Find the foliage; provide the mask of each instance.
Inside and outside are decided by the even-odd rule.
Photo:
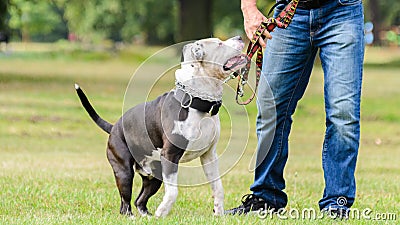
[[[9,3],[8,0],[2,0],[4,1],[0,1],[0,32],[6,30],[7,16],[8,7]]]
[[[177,40],[178,34],[179,0],[84,0],[35,0],[29,1],[23,0],[2,1],[1,10],[8,10],[9,27],[25,41],[31,40],[38,41],[53,41],[59,39],[66,39],[69,34],[76,34],[81,41],[97,43],[106,40],[130,42],[135,41],[140,41],[152,44],[171,44]],[[212,18],[211,22],[214,29],[214,36],[222,37],[243,34],[243,20],[240,8],[240,1],[222,0],[212,0],[210,13]],[[396,0],[378,1],[378,8],[371,9],[369,3],[374,0],[365,0],[365,7],[366,20],[370,20],[371,15],[378,13],[381,17],[377,26],[390,27],[391,24],[400,24],[400,2]],[[275,1],[270,0],[257,1],[259,9],[266,14],[268,10]],[[4,13],[0,13],[0,22],[7,20]],[[7,5],[7,1],[11,2],[9,7],[2,7]],[[205,13],[200,11],[197,13]]]
[[[16,0],[12,0],[10,7],[9,12],[11,16],[9,22],[9,28],[19,31],[24,41],[29,41],[31,38],[40,37],[37,39],[41,39],[45,41],[53,41],[58,39],[64,32],[62,26],[62,22],[57,14],[54,10],[52,6],[46,1],[34,1]],[[58,35],[55,31],[59,31]],[[54,36],[59,36],[55,38]]]
[[[380,23],[386,27],[390,27],[392,25],[400,25],[400,2],[397,0],[391,0],[379,1],[375,0],[378,4],[378,8],[370,8],[370,2],[374,0],[366,0],[365,3],[365,8],[366,20],[371,20],[371,15],[379,11],[379,12],[382,16]]]

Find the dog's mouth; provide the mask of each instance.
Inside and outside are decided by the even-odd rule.
[[[243,67],[243,66],[247,64],[248,60],[248,58],[246,54],[242,54],[235,56],[227,60],[227,61],[223,66],[223,70],[226,71],[237,71]]]

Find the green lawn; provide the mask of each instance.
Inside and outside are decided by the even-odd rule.
[[[159,48],[138,47],[125,50],[119,53],[93,52],[60,49],[54,51],[46,45],[36,47],[37,51],[22,51],[21,45],[16,45],[14,54],[8,55],[0,54],[0,224],[173,224],[332,224],[343,223],[327,218],[321,220],[268,218],[263,220],[254,215],[239,217],[235,216],[217,217],[212,216],[212,199],[209,184],[192,187],[181,187],[177,201],[168,217],[164,219],[142,218],[134,211],[136,218],[132,220],[119,215],[119,197],[112,172],[105,155],[106,135],[89,118],[76,97],[73,85],[76,81],[83,87],[97,110],[107,120],[116,122],[123,110],[133,102],[138,102],[154,96],[173,87],[173,75],[169,73],[157,81],[151,92],[146,88],[158,78],[151,75],[167,68],[163,67],[177,57],[169,55],[150,61],[151,67],[139,66],[142,62]],[[398,224],[400,220],[400,87],[400,49],[367,48],[362,105],[362,135],[356,175],[357,181],[357,197],[354,207],[361,210],[371,209],[370,217],[395,215],[397,220],[385,220],[351,219],[345,224],[368,224],[372,222]],[[308,89],[294,117],[294,125],[290,138],[290,154],[285,173],[289,203],[286,210],[317,209],[324,185],[321,163],[321,149],[324,132],[322,70],[316,66]],[[254,102],[247,107],[247,111],[233,102],[232,91],[228,89],[224,98],[226,109],[221,112],[222,132],[218,152],[231,151],[235,152],[229,162],[239,161],[233,168],[229,167],[222,179],[225,191],[225,208],[238,206],[242,195],[249,193],[249,186],[252,182],[253,174],[249,169],[250,162],[255,150],[256,138],[254,129],[256,111]],[[153,213],[163,197],[163,188],[149,202],[149,210]],[[133,79],[129,90],[125,96],[126,88],[136,68],[150,76],[138,76]],[[140,179],[136,175],[133,195],[137,196],[140,186]]]

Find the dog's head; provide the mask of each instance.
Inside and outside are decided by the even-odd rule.
[[[177,79],[183,81],[194,78],[197,76],[207,76],[214,79],[223,80],[231,73],[238,70],[246,65],[247,61],[246,55],[242,54],[244,43],[242,39],[238,36],[237,36],[224,41],[222,41],[217,38],[211,38],[199,40],[193,43],[188,44],[183,47],[181,67],[183,73],[178,74]]]

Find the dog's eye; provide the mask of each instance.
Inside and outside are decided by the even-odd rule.
[[[223,44],[224,43],[220,42],[219,41],[218,46],[222,46]]]

